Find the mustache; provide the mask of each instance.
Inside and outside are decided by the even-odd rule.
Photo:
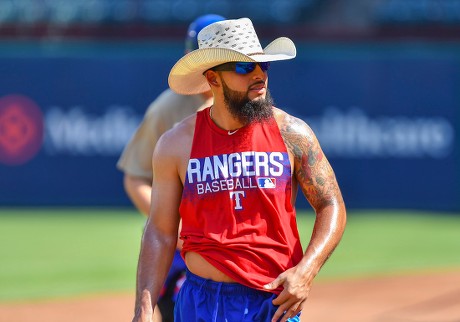
[[[262,86],[266,87],[266,85],[264,81],[260,80],[261,81],[257,81],[249,86],[249,89],[251,89],[256,86],[259,85],[264,85]]]

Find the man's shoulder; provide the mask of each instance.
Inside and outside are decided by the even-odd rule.
[[[297,118],[287,112],[286,111],[276,107],[273,107],[273,114],[276,121],[280,127],[283,126],[285,126],[294,122],[298,119]]]
[[[161,136],[155,148],[154,159],[163,162],[170,163],[171,166],[180,164],[189,157],[193,140],[194,128],[196,116],[192,115],[183,120],[167,131]]]
[[[303,135],[307,134],[311,135],[313,133],[311,129],[307,123],[302,119],[291,114],[279,108],[274,107],[274,117],[282,134],[303,134]]]
[[[193,137],[196,119],[196,114],[193,114],[175,124],[174,126],[165,132],[162,136],[162,140],[167,142],[167,144],[171,144],[178,145],[174,142],[183,141]]]

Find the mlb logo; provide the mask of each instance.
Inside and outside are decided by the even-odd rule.
[[[268,188],[275,188],[276,186],[276,179],[274,178],[258,178],[258,184],[259,188],[263,188],[267,189]]]

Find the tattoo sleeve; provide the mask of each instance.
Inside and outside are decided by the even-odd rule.
[[[333,169],[325,156],[315,135],[310,127],[303,121],[290,115],[286,115],[279,125],[281,134],[289,151],[293,155],[294,161],[294,175],[297,180],[300,187],[305,196],[314,209],[316,209],[339,202],[343,202]]]

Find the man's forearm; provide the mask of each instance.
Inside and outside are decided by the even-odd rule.
[[[302,264],[307,266],[312,270],[314,275],[316,275],[339,244],[344,232],[346,223],[346,213],[345,206],[342,202],[336,204],[327,206],[319,211],[317,213],[312,235],[310,242],[306,249]]]
[[[135,311],[135,316],[133,321],[151,321],[153,315],[153,311],[172,262],[177,240],[177,236],[168,236],[160,233],[151,228],[147,227],[143,237],[138,266]]]

